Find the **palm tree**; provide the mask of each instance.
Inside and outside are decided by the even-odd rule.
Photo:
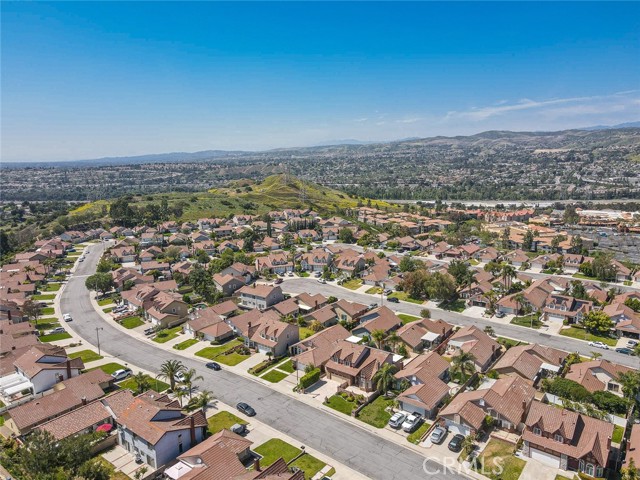
[[[601,352],[591,351],[591,360],[596,360],[602,356]]]
[[[393,332],[386,338],[386,342],[390,345],[391,345],[392,351],[396,352],[396,346],[403,340],[394,332]]]
[[[484,333],[492,337],[495,335],[495,332],[492,326],[486,326],[484,329]]]
[[[386,336],[386,331],[381,329],[376,329],[378,330],[373,330],[371,333],[371,337],[374,341],[375,342],[377,347],[381,349],[382,349],[387,335]]]
[[[182,380],[180,383],[185,386],[189,396],[189,400],[193,399],[192,398],[192,394],[194,389],[194,382],[198,380],[205,380],[202,376],[197,374],[196,370],[192,368],[188,370],[183,371]]]
[[[618,379],[622,387],[622,390],[624,397],[630,400],[636,398],[640,391],[640,371],[630,371],[619,374]]]
[[[319,321],[317,320],[313,320],[310,324],[308,328],[314,332],[318,332],[324,329],[324,328],[323,324]]]
[[[192,405],[196,408],[200,408],[205,415],[206,416],[207,411],[211,403],[215,398],[210,390],[203,390],[196,398]]]
[[[475,356],[468,352],[460,351],[457,355],[453,357],[451,364],[451,372],[454,374],[458,373],[460,375],[462,383],[466,382],[468,377],[475,372]]]
[[[179,373],[183,372],[187,369],[180,360],[171,359],[164,362],[161,366],[160,372],[156,377],[162,379],[167,379],[169,382],[171,391],[175,391],[176,377]]]
[[[517,293],[513,298],[516,303],[517,307],[517,314],[520,314],[522,307],[524,303],[525,299],[524,295],[521,293]]]
[[[150,382],[148,376],[142,372],[139,372],[132,377],[132,378],[136,386],[137,393],[139,394],[143,393],[150,388]]]
[[[187,396],[188,394],[185,390],[179,389],[178,390],[174,392],[174,394],[179,403],[182,408],[183,402],[183,398]]]
[[[505,262],[501,269],[501,276],[505,285],[505,289],[508,291],[511,287],[511,280],[516,277],[516,272],[515,268],[511,265]]]
[[[393,384],[395,379],[394,375],[397,369],[394,365],[388,363],[384,363],[373,376],[372,379],[378,391],[384,394],[390,390]]]
[[[471,435],[466,435],[461,445],[462,449],[464,453],[465,457],[469,455],[474,448],[475,446],[475,441],[473,436]]]

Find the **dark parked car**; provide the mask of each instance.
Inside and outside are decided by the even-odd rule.
[[[280,284],[284,281],[283,280],[282,278],[277,278],[276,280],[275,278],[274,284]]]
[[[206,364],[206,367],[215,371],[217,371],[221,370],[221,366],[217,363],[215,362],[210,362]]]
[[[629,348],[622,347],[614,349],[616,352],[621,353],[627,355],[635,355],[635,352],[631,349]]]
[[[505,317],[505,314],[503,312],[499,311],[495,313],[495,317],[500,318],[501,318]]]
[[[389,297],[388,299],[387,297],[387,301],[391,303],[399,303],[399,299],[395,297]]]
[[[144,330],[144,334],[148,336],[148,335],[152,335],[156,331],[155,327],[150,327]]]
[[[249,405],[243,402],[241,402],[237,404],[237,408],[238,410],[246,415],[251,417],[256,415],[256,411]]]
[[[451,440],[448,445],[448,449],[451,451],[455,452],[459,452],[462,448],[462,444],[464,440],[465,437],[461,434],[456,434]]]

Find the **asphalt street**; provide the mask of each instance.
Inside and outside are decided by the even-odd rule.
[[[503,324],[489,320],[466,316],[459,313],[432,308],[430,308],[433,318],[439,318],[455,325],[467,326],[474,325],[482,329],[486,326],[492,326],[497,335],[520,340],[530,343],[537,343],[567,351],[579,353],[586,356],[590,356],[592,351],[596,350],[606,359],[617,363],[636,368],[640,368],[640,358],[626,355],[610,350],[602,350],[591,347],[585,342],[567,337],[547,334],[534,329],[507,324]],[[326,297],[333,296],[368,305],[374,302],[380,304],[380,296],[347,291],[346,289],[330,283],[322,284],[312,278],[287,278],[281,286],[284,292],[295,294],[306,292],[320,293]],[[420,316],[420,311],[426,307],[409,302],[391,303],[384,301],[385,305],[395,311]]]
[[[213,372],[204,368],[203,362],[175,355],[157,347],[126,335],[106,321],[94,310],[90,302],[89,293],[84,284],[86,277],[95,271],[95,266],[104,246],[97,244],[91,246],[84,262],[80,264],[61,294],[61,308],[63,313],[71,313],[73,321],[66,325],[89,342],[96,345],[96,329],[100,327],[99,334],[102,351],[120,359],[120,363],[129,363],[152,372],[158,372],[161,364],[171,358],[180,358],[187,368],[196,368],[205,380],[200,382],[201,388],[211,390],[220,401],[232,406],[244,400],[255,408],[260,421],[327,455],[373,479],[418,479],[422,478],[445,479],[466,479],[464,474],[453,472],[426,474],[423,465],[426,460],[428,470],[435,472],[440,471],[444,468],[411,450],[358,427],[329,413],[313,407],[249,379],[227,371]],[[313,291],[320,286],[315,283]]]

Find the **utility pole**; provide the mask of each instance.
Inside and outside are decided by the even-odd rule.
[[[95,327],[96,331],[97,341],[98,353],[101,357],[100,339],[99,335],[99,331],[103,330],[103,327]]]

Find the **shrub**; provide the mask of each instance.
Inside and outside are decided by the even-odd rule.
[[[626,400],[608,391],[596,391],[591,394],[591,399],[593,403],[598,409],[620,415],[626,415],[628,407],[628,404]]]
[[[574,381],[559,377],[549,381],[544,381],[544,389],[548,392],[559,397],[579,402],[584,402],[590,400],[591,395],[586,388]]]
[[[321,372],[320,373],[320,369],[317,368],[306,374],[300,378],[299,385],[301,388],[305,389],[319,381]]]

